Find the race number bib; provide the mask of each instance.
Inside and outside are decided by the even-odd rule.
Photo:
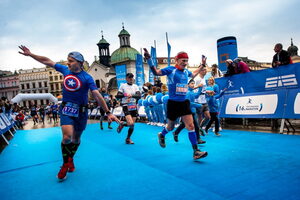
[[[79,113],[79,106],[78,104],[74,104],[74,103],[69,102],[63,107],[62,112],[62,114],[72,117],[78,117]]]
[[[135,103],[128,103],[127,105],[128,111],[133,111],[137,110],[137,107]]]
[[[179,95],[186,95],[187,91],[188,91],[188,87],[187,84],[177,83],[176,86],[176,94]]]

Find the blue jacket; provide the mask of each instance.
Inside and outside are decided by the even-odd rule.
[[[222,97],[225,91],[222,91],[218,94],[216,94],[212,96],[206,95],[206,99],[208,104],[209,110],[211,112],[219,112],[220,104],[218,99]]]
[[[197,99],[200,95],[202,90],[198,90],[197,94],[196,92],[195,94],[193,90],[194,89],[188,88],[188,91],[186,95],[186,100],[187,98],[190,102],[190,108],[192,113],[196,113],[196,108],[201,108],[202,106],[201,104],[197,103],[195,103],[195,99]]]

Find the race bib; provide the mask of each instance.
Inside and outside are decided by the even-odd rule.
[[[127,106],[128,107],[128,111],[133,111],[137,110],[137,107],[135,103],[128,103]]]
[[[177,83],[176,86],[176,94],[179,95],[184,95],[185,96],[188,90],[188,85],[187,84]]]
[[[72,117],[78,117],[79,113],[79,106],[80,105],[69,102],[67,102],[65,106],[64,106],[62,110],[62,114]]]

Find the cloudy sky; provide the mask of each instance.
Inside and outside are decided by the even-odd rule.
[[[96,44],[101,38],[101,30],[103,30],[104,37],[110,44],[111,53],[120,46],[118,35],[122,28],[122,21],[125,25],[125,29],[131,34],[131,46],[139,51],[143,46],[148,48],[156,42],[158,56],[167,56],[165,33],[168,32],[173,57],[178,51],[187,51],[190,57],[190,65],[198,64],[203,53],[207,56],[209,64],[217,63],[217,50],[216,43],[217,39],[227,36],[233,36],[237,38],[239,56],[248,56],[248,58],[263,62],[270,62],[274,53],[273,48],[275,43],[281,42],[285,50],[290,44],[290,38],[294,38],[294,45],[300,47],[300,24],[299,15],[300,5],[299,0],[242,0],[238,1],[234,0],[154,0],[150,1],[136,0],[44,0],[0,0],[0,70],[9,70],[27,69],[43,66],[37,62],[18,54],[18,45],[22,44],[28,46],[33,53],[46,56],[55,61],[65,60],[69,51],[81,51],[86,60],[91,64],[98,53],[98,48]]]

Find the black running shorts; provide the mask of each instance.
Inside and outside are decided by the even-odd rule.
[[[122,104],[123,111],[125,116],[130,115],[133,117],[137,117],[138,115],[138,111],[137,110],[133,110],[129,111],[127,106],[125,103],[123,106]]]
[[[192,114],[191,110],[190,109],[190,101],[188,100],[186,100],[182,102],[174,101],[172,100],[168,100],[167,107],[167,118],[172,121],[174,121],[178,118],[182,116]]]

